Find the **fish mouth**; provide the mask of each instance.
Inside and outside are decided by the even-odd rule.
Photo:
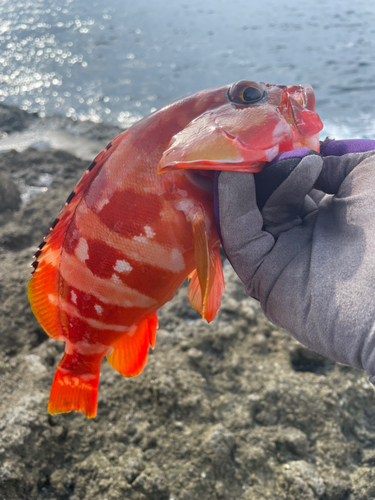
[[[301,85],[299,86],[289,86],[284,88],[278,108],[280,113],[286,122],[301,135],[307,137],[311,137],[320,132],[323,128],[323,124],[315,110],[315,95],[311,85]]]

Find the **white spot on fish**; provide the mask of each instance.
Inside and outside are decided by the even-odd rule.
[[[77,246],[75,250],[75,254],[77,257],[81,262],[85,262],[89,257],[88,252],[88,244],[86,240],[82,238],[80,238],[80,239]]]
[[[277,140],[278,139],[283,135],[285,134],[289,135],[290,132],[289,127],[285,121],[283,120],[281,120],[275,127],[273,131],[272,137]]]
[[[137,236],[135,236],[134,235],[133,240],[140,243],[145,243],[147,242],[147,238],[145,236],[141,235]]]
[[[176,273],[182,271],[185,267],[185,263],[182,255],[178,249],[175,248],[171,250],[170,259],[170,269],[174,272]]]
[[[103,199],[99,201],[96,205],[96,208],[99,213],[104,207],[106,205],[109,203],[109,199],[107,198],[103,198]]]
[[[121,282],[121,280],[117,274],[113,274],[111,277],[111,281],[112,281],[117,284],[120,284]]]
[[[128,337],[129,336],[133,336],[137,329],[137,325],[132,325],[127,332]]]
[[[95,304],[94,307],[94,308],[99,316],[100,315],[101,315],[103,311],[103,309],[99,304]]]
[[[133,269],[131,265],[127,262],[123,260],[117,260],[115,266],[114,265],[114,270],[120,273],[126,272],[130,272]]]
[[[77,296],[76,294],[72,289],[71,294],[71,300],[76,306],[77,304]]]
[[[194,202],[190,199],[178,199],[174,204],[174,205],[177,210],[181,210],[187,217],[194,211]]]
[[[155,235],[156,234],[150,226],[146,225],[144,228],[146,236],[148,237],[146,238],[153,238]]]
[[[63,382],[65,386],[76,387],[78,387],[80,384],[80,378],[69,375],[62,377]]]
[[[52,294],[48,294],[48,299],[51,304],[55,306],[57,305],[58,300],[56,296]]]

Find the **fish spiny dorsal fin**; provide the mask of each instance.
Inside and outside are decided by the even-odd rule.
[[[43,328],[50,337],[61,341],[61,326],[59,322],[59,316],[56,312],[59,294],[59,260],[66,233],[73,219],[75,211],[86,189],[96,177],[103,166],[118,146],[126,132],[124,132],[111,141],[89,166],[67,199],[63,207],[47,233],[34,256],[36,260],[30,265],[33,267],[32,276],[28,286],[28,296],[33,312]]]

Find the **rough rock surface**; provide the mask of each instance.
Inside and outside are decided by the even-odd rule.
[[[11,133],[11,132],[24,130],[38,119],[37,113],[29,113],[14,106],[4,105],[0,103],[0,132]]]
[[[229,265],[225,264],[226,290],[219,315],[212,324],[205,324],[188,304],[185,286],[160,312],[156,346],[143,373],[135,379],[124,379],[107,364],[103,363],[99,396],[98,416],[90,421],[77,413],[49,416],[47,402],[54,371],[63,351],[64,344],[48,339],[31,313],[26,294],[31,256],[87,164],[64,152],[29,150],[21,154],[11,151],[0,156],[0,170],[19,184],[39,186],[46,173],[54,177],[52,184],[16,210],[0,213],[0,458],[0,499],[90,500],[94,499],[169,500],[227,499],[232,500],[365,500],[375,498],[375,392],[362,373],[328,361],[310,352],[264,318],[257,303],[247,297]]]
[[[21,198],[19,190],[8,174],[0,172],[0,212],[4,212],[8,210],[15,210],[20,207],[21,202]]]

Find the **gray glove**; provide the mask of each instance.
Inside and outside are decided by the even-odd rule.
[[[257,206],[254,176],[250,174],[223,172],[218,176],[217,193],[221,238],[225,252],[234,269],[244,284],[247,294],[258,299],[267,318],[276,325],[285,328],[299,341],[311,349],[333,360],[367,371],[371,382],[375,384],[375,150],[365,152],[344,154],[340,156],[322,156],[313,153],[297,161],[277,187],[264,202],[261,213]],[[267,182],[264,175],[261,183]],[[317,186],[321,191],[312,188]]]

